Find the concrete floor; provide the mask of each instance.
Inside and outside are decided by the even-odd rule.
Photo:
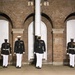
[[[59,66],[47,65],[43,65],[42,69],[36,69],[34,66],[30,65],[23,65],[21,69],[14,68],[16,67],[14,66],[9,66],[8,68],[4,68],[0,66],[0,75],[75,75],[75,68],[71,68],[67,66]]]

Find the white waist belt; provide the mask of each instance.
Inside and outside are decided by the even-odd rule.
[[[8,49],[2,49],[5,50],[10,50]]]
[[[75,50],[75,48],[68,48],[71,49]]]

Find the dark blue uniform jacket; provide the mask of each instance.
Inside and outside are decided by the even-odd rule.
[[[11,48],[9,43],[3,43],[1,47],[1,54],[8,55],[11,53]]]
[[[25,52],[24,42],[21,40],[17,40],[16,42],[15,40],[14,51],[16,53],[20,53],[21,55],[24,51]]]
[[[44,53],[46,50],[45,46],[45,42],[42,40],[37,40],[34,45],[34,52],[39,53]]]
[[[75,54],[75,50],[71,48],[75,48],[75,47],[74,43],[70,42],[69,42],[67,46],[67,53],[74,54]]]

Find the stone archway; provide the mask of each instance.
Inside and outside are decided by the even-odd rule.
[[[65,39],[64,39],[64,63],[65,65],[69,63],[69,58],[68,55],[66,55],[66,52],[67,52],[67,44],[70,41],[71,38],[75,38],[72,35],[69,34],[72,33],[73,30],[72,30],[72,27],[73,27],[73,29],[75,28],[75,27],[73,27],[73,25],[72,25],[73,23],[72,22],[73,22],[73,20],[75,20],[75,12],[71,13],[65,18],[64,22],[65,22],[64,28],[65,28],[64,33],[65,33],[64,36]],[[69,31],[69,30],[72,30],[72,31]],[[69,25],[71,25],[69,26]],[[71,32],[69,33],[69,32]],[[71,27],[71,28],[70,28]]]
[[[33,29],[34,27],[33,26],[33,22],[31,22],[28,28],[28,59],[29,61],[34,58],[34,53],[33,55],[34,47],[34,33]],[[43,59],[47,60],[47,28],[44,22],[41,22],[41,39],[45,41],[46,47],[46,51],[43,56]]]
[[[67,26],[66,24],[67,32],[66,39],[67,37],[67,43],[70,42],[70,39],[73,38],[75,42],[75,32],[74,34],[75,28],[75,19],[67,21]]]
[[[52,64],[53,60],[53,35],[52,31],[53,25],[52,21],[49,16],[44,13],[40,14],[42,15],[42,23],[43,21],[47,28],[47,61],[44,63],[47,63]],[[29,25],[33,22],[35,22],[34,18],[35,14],[33,13],[32,13],[28,16],[27,17],[24,21],[24,31],[25,45],[26,50],[25,57],[25,61],[29,63],[29,62],[28,59],[29,61],[28,54],[28,31]],[[33,35],[34,35],[34,34],[33,33]]]
[[[4,39],[7,39],[9,43],[9,22],[5,20],[0,20],[0,47],[1,49],[1,45],[4,41]]]
[[[0,12],[0,21],[1,21],[1,24],[0,25],[2,26],[0,27],[1,29],[0,29],[0,32],[1,32],[1,37],[4,37],[2,38],[3,40],[0,39],[1,41],[0,42],[1,42],[0,44],[4,42],[4,39],[8,39],[8,41],[11,44],[11,48],[13,48],[13,38],[12,37],[14,36],[12,35],[12,28],[13,28],[13,24],[11,18],[8,15],[2,12]],[[12,58],[14,58],[12,56],[10,57],[10,61],[12,61]],[[12,62],[9,62],[12,63]],[[1,42],[2,41],[2,42]],[[12,49],[13,50],[13,49]],[[13,52],[13,51],[12,51]]]

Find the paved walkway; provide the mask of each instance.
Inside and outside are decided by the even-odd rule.
[[[36,69],[34,66],[30,65],[23,65],[21,69],[14,68],[16,67],[14,66],[10,66],[7,68],[2,68],[0,65],[0,75],[75,75],[75,68],[71,68],[67,66],[59,66],[47,65],[43,65],[42,69]]]

